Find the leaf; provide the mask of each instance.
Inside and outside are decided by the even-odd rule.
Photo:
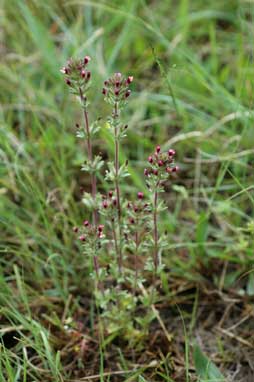
[[[147,382],[147,380],[141,375],[139,375],[138,382]]]
[[[208,232],[208,219],[207,215],[205,211],[202,211],[200,214],[196,230],[196,239],[198,243],[203,243],[206,241]]]
[[[199,242],[198,250],[199,248],[199,254],[201,255],[205,254],[205,244],[208,234],[208,217],[206,212],[204,211],[202,211],[199,216],[199,218],[196,229],[196,240],[198,244]]]
[[[226,382],[226,380],[221,373],[214,363],[212,362],[204,355],[199,346],[196,345],[194,348],[194,362],[196,370],[197,373],[200,378],[200,382]]]

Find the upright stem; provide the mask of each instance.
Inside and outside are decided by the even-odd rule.
[[[117,127],[117,118],[119,117],[118,112],[118,106],[117,101],[114,106],[114,113],[113,117],[115,121],[114,131],[115,147],[115,174],[116,174],[115,178],[115,182],[117,198],[117,205],[119,221],[121,218],[121,213],[120,196],[119,181],[118,177],[119,169],[119,143]]]
[[[135,252],[135,286],[134,290],[136,294],[137,285],[138,275],[138,251],[139,245],[138,228],[138,223],[137,225],[135,235],[135,247],[136,245]]]
[[[96,275],[95,286],[96,288],[100,289],[100,290],[104,295],[104,287],[103,282],[100,282],[99,269],[99,264],[97,255],[94,255],[93,258],[93,263]],[[96,249],[94,249],[94,253],[96,253]]]
[[[154,232],[154,262],[155,272],[157,272],[158,264],[158,236],[157,217],[157,210],[158,194],[157,189],[155,189],[154,198],[154,209],[153,214]]]
[[[116,256],[117,258],[118,265],[119,271],[121,270],[121,266],[119,260],[120,260],[118,256],[118,248],[117,237],[116,233],[115,224],[116,223],[112,222],[112,230],[114,243]]]
[[[116,196],[117,200],[118,222],[119,244],[118,252],[119,250],[119,271],[121,274],[122,270],[122,265],[123,261],[122,256],[121,239],[122,235],[121,220],[121,206],[120,199],[119,176],[119,142],[118,131],[117,120],[119,116],[118,104],[119,103],[115,102],[113,115],[114,123],[114,129],[115,151],[115,180]]]
[[[84,122],[87,138],[86,140],[87,144],[87,155],[90,162],[92,163],[93,158],[92,149],[92,145],[90,131],[89,124],[88,113],[86,108],[84,108],[84,113],[83,111],[84,117]],[[91,173],[90,176],[91,188],[91,192],[93,200],[95,200],[96,196],[96,178],[94,173]],[[81,89],[81,88],[79,88],[80,98],[83,107],[85,100],[84,96]],[[97,224],[97,211],[93,209],[93,220],[94,224]]]

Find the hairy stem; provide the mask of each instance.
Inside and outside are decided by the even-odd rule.
[[[158,235],[157,216],[157,212],[158,194],[157,189],[155,189],[154,196],[154,202],[153,217],[154,233],[153,231],[154,237],[154,263],[155,273],[157,272],[158,264]]]
[[[112,229],[113,239],[115,248],[115,252],[117,257],[118,266],[120,270],[120,268],[118,253],[118,246],[117,237],[115,225],[114,221],[112,221]]]
[[[115,185],[117,202],[118,220],[118,226],[119,242],[119,246],[118,250],[119,258],[118,262],[119,266],[119,271],[121,274],[122,270],[122,265],[123,261],[122,256],[121,240],[122,236],[121,219],[121,208],[120,197],[119,176],[119,143],[118,130],[117,121],[119,117],[118,103],[116,102],[114,106],[113,118],[114,120],[114,131],[115,153],[115,158],[114,162],[115,166]]]
[[[135,250],[135,282],[134,293],[136,293],[137,288],[138,272],[138,253],[139,245],[138,228],[138,223],[137,226],[135,234],[135,247],[136,245]]]
[[[86,141],[87,145],[87,156],[90,162],[92,163],[93,157],[92,149],[92,145],[90,131],[88,115],[87,109],[85,107],[83,112],[84,118],[84,123],[87,137]],[[96,187],[97,189],[96,182],[96,178],[94,173],[90,173],[91,192],[93,200],[95,200],[96,196]],[[85,101],[84,95],[83,94],[81,88],[79,88],[80,98],[82,105],[84,105]],[[94,224],[97,224],[97,211],[93,209],[93,220]]]

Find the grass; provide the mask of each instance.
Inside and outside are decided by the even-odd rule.
[[[221,370],[225,377],[244,382],[250,373],[246,353],[253,353],[253,341],[250,337],[254,281],[253,275],[254,231],[253,208],[253,94],[254,78],[253,55],[253,4],[246,0],[204,2],[200,0],[162,1],[56,1],[11,0],[2,2],[3,41],[1,45],[0,82],[1,89],[0,126],[0,222],[1,226],[0,291],[0,381],[84,381],[91,375],[100,376],[90,380],[111,381],[212,381],[211,377],[204,377],[193,365],[191,344],[196,341]],[[133,184],[126,184],[126,191],[132,193],[136,187],[145,192],[142,171],[148,154],[156,143],[175,148],[181,169],[177,182],[165,196],[171,213],[165,214],[161,227],[171,233],[170,251],[164,256],[168,271],[164,275],[160,316],[173,340],[168,344],[159,323],[147,344],[147,348],[143,355],[115,345],[100,353],[98,349],[94,308],[84,264],[85,260],[70,229],[84,219],[85,212],[80,201],[79,187],[87,185],[87,180],[80,170],[84,149],[74,135],[74,125],[81,117],[62,80],[59,70],[69,56],[81,56],[85,54],[92,56],[93,81],[98,91],[92,95],[98,102],[101,98],[101,83],[105,77],[117,70],[135,76],[135,88],[129,106],[130,114],[128,142],[123,148],[121,161],[129,158]],[[96,144],[99,151],[106,145],[111,152],[113,144],[104,127]],[[94,116],[106,117],[107,109],[96,110],[91,106]],[[184,338],[182,321],[188,338]]]

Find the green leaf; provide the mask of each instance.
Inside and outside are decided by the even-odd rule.
[[[197,344],[194,348],[194,362],[196,370],[197,373],[200,378],[200,382],[226,382],[226,380],[221,373],[214,363],[209,360],[203,353]]]
[[[138,382],[147,382],[147,380],[141,375],[139,375]]]
[[[202,211],[200,214],[197,226],[196,233],[196,238],[197,242],[202,243],[203,243],[206,241],[208,230],[208,219],[207,215],[205,211]]]
[[[198,246],[200,254],[204,254],[205,252],[205,243],[207,238],[208,232],[208,217],[206,212],[204,211],[203,210],[200,214],[196,229],[196,240],[198,244],[199,242],[199,246]]]

